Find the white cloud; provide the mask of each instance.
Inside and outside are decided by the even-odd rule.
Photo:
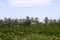
[[[30,7],[40,5],[48,5],[53,4],[51,3],[55,0],[6,0],[8,1],[7,4],[9,5],[7,5],[4,3],[5,6],[10,6],[13,7],[11,6],[15,7],[13,6],[18,7]]]
[[[24,7],[28,7],[38,5],[44,5],[49,4],[54,0],[12,0],[14,1],[10,1],[10,5],[13,6]]]

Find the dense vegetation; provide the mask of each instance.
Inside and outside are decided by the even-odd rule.
[[[12,19],[10,18],[0,19],[0,40],[60,40],[60,19],[56,20],[57,19],[48,19],[48,17],[45,17],[44,22],[40,22],[40,21],[37,17],[35,18],[31,18],[28,16],[24,19]]]

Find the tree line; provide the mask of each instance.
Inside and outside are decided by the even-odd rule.
[[[49,25],[47,26],[51,25],[49,26],[60,26],[60,19],[56,20],[57,19],[50,19],[47,17],[45,17],[44,22],[40,22],[39,18],[38,17],[32,18],[34,17],[30,18],[28,15],[26,18],[22,19],[16,19],[18,18],[14,19],[8,18],[0,19],[0,26],[6,26],[11,27],[15,26],[13,27],[18,26],[28,26],[35,25],[39,26],[37,25],[42,26],[40,25],[44,26],[42,25],[46,26]]]

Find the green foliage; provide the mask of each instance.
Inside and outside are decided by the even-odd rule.
[[[18,39],[18,40],[21,39],[21,40],[26,39],[26,40],[47,40],[47,39],[50,40],[51,39],[51,40],[55,40],[57,38],[57,39],[60,39],[60,28],[59,27],[50,27],[50,26],[35,27],[35,26],[31,26],[31,27],[23,27],[21,26],[21,27],[2,27],[0,28],[0,37],[2,40],[14,40],[14,39]],[[55,35],[53,36],[53,35]],[[54,36],[56,36],[54,37]],[[16,36],[17,36],[17,37]]]
[[[58,21],[54,19],[55,20],[49,20],[46,16],[45,20],[45,24],[44,22],[39,22],[38,18],[36,16],[35,20],[33,17],[31,20],[31,18],[27,16],[26,19],[15,19],[5,18],[5,20],[2,20],[1,18],[0,23],[0,39],[3,40],[60,40],[60,20],[58,20]]]

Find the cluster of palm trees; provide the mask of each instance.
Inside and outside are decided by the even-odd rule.
[[[45,21],[44,19],[45,25],[56,26],[60,26],[60,19],[56,20],[57,19],[50,19],[49,21],[48,17],[45,17]]]
[[[34,20],[34,18],[30,18],[28,15],[25,19],[16,19],[18,18],[14,19],[8,18],[0,19],[0,26],[10,26],[8,27],[13,26],[28,26],[32,24],[35,24],[40,21],[38,20],[37,16]]]
[[[58,20],[54,20],[56,19],[52,20],[52,18],[50,21],[47,16],[46,18],[45,16],[44,22],[39,22],[39,21],[38,17],[32,18],[34,17],[30,18],[28,15],[25,19],[14,19],[8,18],[0,19],[0,26],[10,26],[8,27],[12,26],[16,27],[14,26],[27,26],[35,24],[36,25],[37,24],[42,25],[40,24],[44,25],[42,24],[47,25],[53,25],[60,26],[60,19]]]

